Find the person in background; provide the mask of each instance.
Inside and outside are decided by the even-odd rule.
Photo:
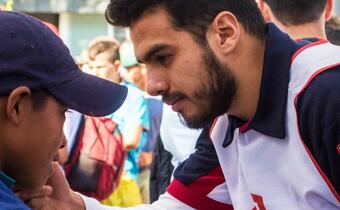
[[[133,45],[131,41],[126,41],[123,45],[120,53],[123,66],[133,66],[134,62],[134,68],[128,70],[130,71],[129,80],[135,84],[139,88],[144,92],[144,95],[147,102],[147,106],[149,115],[149,121],[150,125],[145,143],[138,157],[139,173],[137,181],[139,186],[143,202],[144,203],[150,203],[150,167],[152,162],[153,148],[154,148],[157,136],[159,133],[159,127],[161,119],[161,105],[162,103],[158,98],[149,96],[146,92],[146,67],[142,64],[138,64],[137,60],[134,53]],[[128,75],[126,71],[125,76]]]
[[[120,46],[119,42],[115,39],[111,37],[105,36],[98,36],[90,42],[87,49],[83,51],[82,60],[83,65],[79,66],[83,72],[87,73],[100,78],[119,84],[120,80],[118,69],[119,63],[119,52],[118,50]],[[68,160],[74,145],[76,142],[76,135],[78,131],[81,120],[82,114],[74,110],[70,110],[70,111],[66,113],[66,118],[64,126],[64,131],[65,135],[68,140],[68,143],[66,147],[62,149],[60,154],[63,160]]]
[[[194,152],[196,143],[199,136],[203,129],[191,129],[185,126],[185,122],[181,121],[180,117],[177,112],[173,111],[170,105],[164,104],[163,109],[162,120],[160,128],[160,133],[161,139],[163,143],[164,149],[171,153],[172,157],[171,162],[175,170],[180,164],[188,158],[190,154]]]
[[[29,209],[12,191],[18,192],[31,191],[43,186],[52,174],[54,169],[53,162],[59,159],[58,150],[66,145],[66,140],[63,133],[63,126],[65,119],[65,113],[71,108],[85,114],[96,116],[102,116],[113,112],[121,106],[127,94],[126,88],[81,72],[61,39],[39,20],[31,16],[17,12],[0,11],[0,20],[1,24],[0,31],[0,76],[1,80],[0,91],[0,155],[0,209],[17,209],[24,210]],[[114,101],[107,96],[117,95]],[[31,199],[25,199],[26,205],[31,203]],[[44,187],[47,191],[52,192],[52,188]],[[95,104],[91,101],[100,101]]]
[[[280,29],[288,34],[295,39],[310,38],[319,38],[326,39],[325,26],[325,22],[331,18],[333,7],[333,0],[308,0],[310,1],[302,0],[257,0],[259,7],[264,18],[268,22],[272,22],[277,25]]]
[[[119,57],[119,46],[120,48],[119,42],[115,39],[111,37],[104,36],[97,37],[90,42],[87,51],[87,57],[88,55],[87,65],[89,73],[96,76],[113,82],[119,84],[121,80],[118,68],[120,64]]]
[[[130,43],[126,42],[120,46],[119,51],[120,65],[124,68],[119,70],[122,80],[121,84],[128,88],[128,95],[123,105],[114,113],[109,116],[112,119],[118,124],[118,127],[122,133],[124,148],[128,151],[127,158],[125,162],[123,174],[119,186],[110,197],[101,203],[108,205],[127,207],[142,204],[142,197],[137,182],[139,170],[138,159],[141,149],[147,141],[147,132],[150,126],[147,102],[144,96],[144,93],[136,84],[139,78],[136,74],[140,74],[140,67],[138,63],[131,51]],[[89,55],[91,55],[91,50],[89,50]]]
[[[153,153],[153,158],[151,167],[150,180],[150,202],[152,203],[158,200],[160,195],[164,194],[166,192],[166,188],[167,188],[171,181],[173,172],[173,168],[174,168],[171,162],[172,157],[171,153],[170,153],[164,149],[163,143],[159,135],[157,139],[155,147]]]
[[[151,96],[146,93],[147,86],[146,85],[146,72],[147,70],[143,64],[139,64],[138,63],[134,53],[133,45],[131,41],[126,41],[123,45],[121,52],[123,62],[132,62],[136,64],[138,68],[135,68],[130,80],[138,87],[142,90],[147,101],[148,112],[149,112],[150,127],[147,133],[147,139],[145,144],[142,148],[142,150],[138,158],[139,169],[138,184],[139,185],[143,201],[146,204],[150,203],[150,169],[153,159],[153,151],[155,147],[159,133],[162,115],[162,103],[159,97],[155,97]],[[124,59],[128,59],[128,61],[124,61]]]
[[[120,135],[119,124],[112,134],[109,127],[110,119],[96,118],[91,118],[74,110],[70,110],[66,114],[66,120],[64,126],[64,131],[65,135],[68,140],[67,153],[63,149],[60,153],[60,156],[65,159],[63,166],[71,188],[100,200],[104,200],[108,198],[110,194],[110,189],[115,190],[120,179],[120,161],[111,163],[112,171],[106,171],[102,169],[101,161],[106,159],[106,165],[109,161],[105,155],[120,159],[122,147],[111,147],[107,142],[110,138],[107,137],[109,131],[113,136]],[[84,52],[82,71],[97,77],[119,84],[121,80],[118,70],[119,64],[119,49],[120,45],[118,41],[112,37],[106,36],[98,36],[89,43],[88,47]],[[81,141],[87,141],[91,142],[93,138],[103,143],[101,156],[92,157],[88,154],[94,153],[98,147],[94,145],[90,147],[91,149],[83,149],[85,144]],[[112,188],[101,186],[110,181],[105,181],[100,177],[106,177],[106,180],[112,179]],[[86,161],[80,158],[89,158],[89,161],[93,161],[92,165],[86,164]],[[93,174],[86,174],[83,170],[93,171]],[[92,127],[95,124],[87,123],[98,121],[99,123]],[[102,128],[102,123],[106,124],[105,129]],[[110,124],[117,124],[114,120]],[[81,133],[86,133],[87,136],[81,135]],[[125,154],[121,158],[125,160]],[[100,175],[95,171],[101,171]],[[84,156],[80,157],[82,152]],[[98,162],[98,166],[94,164]],[[97,186],[96,188],[91,186]],[[84,147],[89,148],[89,146]],[[79,152],[79,147],[81,151]]]
[[[144,93],[145,97],[147,101],[147,105],[149,114],[150,126],[149,130],[147,133],[147,139],[145,144],[142,148],[142,150],[138,158],[139,169],[138,184],[139,185],[144,205],[150,203],[150,193],[151,183],[150,179],[151,173],[151,165],[153,161],[153,154],[160,131],[160,127],[162,116],[163,104],[160,99],[160,97],[155,97],[151,96],[146,93],[147,86],[146,85],[146,72],[147,70],[143,64],[139,64],[138,69],[136,68],[132,79],[133,83],[141,89]],[[137,64],[138,63],[134,53],[133,45],[131,41],[124,43],[125,50],[121,53],[126,55],[122,57],[131,60]],[[162,170],[161,168],[158,169]]]
[[[138,183],[140,188],[143,200],[143,203],[147,204],[150,203],[151,174],[151,166],[154,160],[154,151],[156,146],[157,140],[160,134],[160,126],[162,119],[163,104],[159,97],[155,97],[148,95],[146,92],[145,95],[148,105],[150,124],[150,129],[147,133],[147,140],[145,145],[143,146],[142,151],[139,156],[139,162],[140,170],[138,179]]]
[[[338,16],[334,16],[326,22],[326,31],[327,39],[332,43],[340,46],[340,17]]]

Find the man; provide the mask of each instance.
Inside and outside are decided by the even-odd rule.
[[[15,196],[11,189],[22,190],[34,190],[41,187],[53,173],[52,162],[58,160],[58,150],[66,145],[66,141],[63,134],[63,126],[65,118],[65,112],[70,108],[77,110],[85,114],[99,116],[111,113],[120,107],[126,96],[126,89],[107,81],[82,73],[78,68],[70,54],[68,49],[58,37],[45,25],[33,17],[16,12],[0,11],[0,47],[0,76],[1,80],[0,91],[0,148],[1,152],[0,171],[0,209],[28,209],[28,207]],[[117,95],[115,99],[108,98],[112,95]],[[26,204],[31,202],[27,199]]]
[[[272,24],[265,25],[264,21],[253,0],[203,1],[188,0],[182,1],[129,1],[127,6],[125,1],[112,0],[107,11],[107,18],[112,24],[131,27],[131,34],[137,57],[148,69],[148,92],[153,95],[162,95],[163,101],[171,105],[173,110],[178,111],[191,127],[205,127],[197,143],[195,153],[177,168],[174,180],[164,195],[150,206],[142,206],[137,209],[300,209],[340,209],[339,156],[340,123],[339,112],[340,49],[323,40],[312,43],[308,42],[295,42]],[[87,209],[105,209],[89,199],[82,197]],[[48,200],[76,204],[83,208],[84,204],[51,196]],[[68,192],[67,187],[57,189],[63,192]]]
[[[286,32],[295,39],[306,38],[326,38],[325,27],[325,22],[331,18],[333,7],[333,0],[285,0],[286,1],[278,0],[258,0],[258,5],[263,15],[264,19],[268,22],[272,22],[276,24],[280,29]]]
[[[101,78],[111,81],[115,83],[120,83],[121,79],[120,78],[118,69],[119,65],[119,48],[120,46],[118,41],[113,38],[105,36],[100,36],[91,41],[87,50],[88,58],[87,64],[89,69],[88,68],[89,73]]]

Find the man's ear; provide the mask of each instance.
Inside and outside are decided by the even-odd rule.
[[[324,10],[325,14],[324,12],[325,15],[325,19],[326,21],[330,19],[332,17],[333,11],[334,1],[332,0],[326,0],[325,11]]]
[[[24,105],[24,99],[27,95],[31,95],[31,91],[28,87],[24,86],[20,86],[20,87],[15,88],[10,94],[7,99],[6,114],[8,119],[17,124],[19,123],[20,119],[19,115],[20,115]]]
[[[217,15],[212,23],[209,27],[207,34],[207,39],[209,43],[209,45],[213,48],[217,47],[221,53],[221,54],[225,55],[230,53],[237,46],[240,36],[240,26],[238,21],[235,16],[231,13],[226,11],[222,11]]]

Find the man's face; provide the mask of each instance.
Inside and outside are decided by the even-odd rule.
[[[89,72],[93,75],[104,79],[109,80],[118,84],[120,79],[118,71],[115,65],[109,59],[106,54],[98,54],[95,58],[94,60],[90,60],[88,64],[89,67],[91,71]]]
[[[67,143],[63,134],[63,126],[65,119],[65,115],[66,107],[49,95],[45,106],[38,110],[34,109],[30,100],[23,100],[20,116],[20,122],[18,126],[12,129],[8,136],[11,141],[8,151],[5,169],[4,172],[16,180],[16,185],[21,188],[26,189],[34,189],[40,187],[45,184],[48,178],[52,173],[52,162],[58,160],[58,150]]]
[[[147,90],[150,95],[161,95],[164,102],[172,106],[173,110],[179,112],[186,122],[189,127],[196,128],[201,128],[218,116],[224,114],[229,108],[233,100],[236,89],[235,79],[229,68],[218,60],[207,44],[203,46],[194,41],[192,37],[188,32],[175,30],[169,21],[164,11],[159,9],[153,13],[144,16],[131,27],[131,31],[132,41],[134,42],[136,55],[147,66]]]

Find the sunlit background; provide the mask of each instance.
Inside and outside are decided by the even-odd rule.
[[[98,36],[105,35],[113,36],[121,42],[125,40],[125,29],[117,28],[108,25],[104,17],[104,12],[109,1],[107,0],[0,0],[0,8],[4,10],[11,10],[24,12],[36,17],[44,21],[52,24],[58,28],[59,34],[66,44],[70,49],[72,55],[76,57],[80,55],[82,50],[87,48],[89,41]]]
[[[57,27],[61,37],[70,49],[72,55],[76,57],[80,55],[82,50],[86,48],[89,41],[98,36],[105,35],[113,36],[121,42],[125,40],[126,33],[124,29],[112,27],[105,21],[104,12],[109,0],[0,0],[0,7],[3,9],[21,11],[32,15],[44,21],[51,23]],[[335,5],[334,8],[334,13],[338,15],[340,14],[340,0],[334,0]]]

